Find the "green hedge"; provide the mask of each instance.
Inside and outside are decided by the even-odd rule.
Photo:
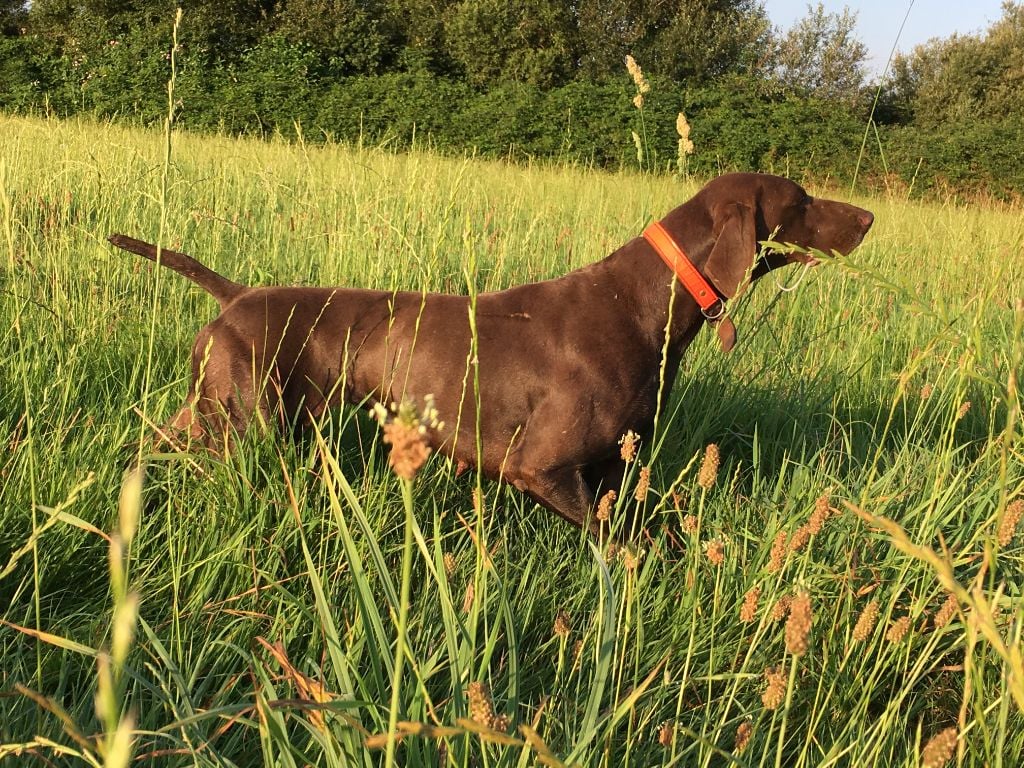
[[[589,163],[608,168],[639,167],[632,132],[644,136],[644,169],[677,170],[676,114],[682,110],[690,121],[695,152],[687,161],[686,171],[705,177],[729,170],[769,170],[798,178],[831,179],[847,184],[856,171],[866,184],[900,183],[920,191],[954,188],[968,193],[986,192],[1003,197],[1024,195],[1024,126],[1020,118],[950,128],[948,133],[908,126],[882,126],[870,132],[865,155],[860,157],[867,116],[839,105],[775,92],[754,80],[732,77],[698,89],[654,78],[641,114],[632,104],[633,86],[626,76],[610,84],[579,81],[549,90],[510,82],[479,91],[464,81],[446,79],[421,71],[341,78],[310,49],[271,34],[230,64],[211,62],[188,50],[180,52],[176,91],[179,123],[192,129],[294,136],[299,124],[307,140],[386,141],[402,149],[415,140],[445,152],[475,151],[485,156],[545,159]],[[28,111],[47,108],[61,115],[84,112],[100,117],[160,122],[166,114],[167,47],[139,32],[122,43],[91,52],[74,61],[48,59],[32,37],[0,38],[0,110]]]

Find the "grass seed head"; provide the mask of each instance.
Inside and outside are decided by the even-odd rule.
[[[922,385],[920,393],[920,397],[923,401],[929,399],[934,390],[933,384],[927,382]]]
[[[620,557],[626,570],[631,572],[635,570],[639,561],[639,552],[635,552],[632,547],[625,547],[620,550]]]
[[[661,724],[658,734],[658,743],[667,748],[672,746],[675,735],[675,725],[671,720],[667,720]]]
[[[609,490],[604,495],[599,502],[596,514],[597,520],[604,522],[609,520],[617,495],[616,490]]]
[[[711,540],[706,546],[706,555],[710,563],[715,566],[721,566],[724,562],[725,558],[724,553],[724,543],[719,540]]]
[[[785,628],[786,648],[792,655],[801,655],[807,652],[809,645],[809,635],[813,619],[812,605],[810,595],[805,591],[801,591],[792,599],[789,609],[789,616]]]
[[[447,576],[450,577],[454,574],[457,564],[454,554],[450,552],[445,552],[443,559],[444,568]]]
[[[467,584],[464,596],[464,599],[462,609],[464,613],[468,613],[471,611],[475,598],[475,586],[472,578]]]
[[[396,408],[394,418],[388,420],[388,411],[378,404],[373,412],[382,425],[384,442],[392,446],[389,458],[389,464],[397,476],[406,480],[412,480],[425,463],[431,451],[425,439],[427,424],[438,425],[431,399],[425,407],[423,415],[418,414],[412,404],[404,403]]]
[[[743,623],[752,623],[756,618],[758,603],[761,591],[760,586],[754,586],[745,593],[740,612],[740,618]]]
[[[682,159],[694,152],[694,145],[690,137],[690,126],[683,112],[679,112],[676,121],[676,130],[679,137],[678,146],[678,150],[679,158]]]
[[[891,623],[886,634],[886,640],[893,645],[898,644],[904,640],[911,626],[911,617],[907,615],[897,619]]]
[[[947,764],[952,757],[957,743],[958,732],[956,727],[950,727],[941,731],[930,739],[922,750],[921,757],[922,768],[941,768]]]
[[[774,540],[771,551],[769,563],[767,568],[769,572],[774,573],[780,571],[783,567],[788,546],[788,534],[784,531],[779,531]]]
[[[773,606],[770,612],[770,616],[771,620],[776,622],[785,618],[789,609],[791,601],[791,597],[787,595],[784,595],[779,598]]]
[[[752,724],[749,720],[745,720],[738,726],[735,737],[734,750],[734,754],[740,754],[745,750],[749,743],[753,730]]]
[[[963,419],[971,408],[972,403],[968,400],[963,402],[960,407],[957,414],[957,420]]]
[[[933,625],[935,629],[940,629],[946,626],[953,618],[958,610],[959,604],[955,595],[949,594],[933,618]]]
[[[762,694],[762,702],[766,709],[772,710],[776,709],[784,702],[787,684],[786,675],[781,667],[770,667],[765,672],[767,686],[765,690]]]
[[[629,463],[635,459],[639,440],[639,435],[632,430],[628,430],[619,440],[620,450],[620,456],[624,462]]]
[[[718,446],[712,442],[706,448],[703,460],[697,478],[698,485],[706,490],[714,486],[716,481],[720,463],[720,456]]]
[[[824,493],[816,500],[814,509],[807,523],[807,527],[811,535],[818,535],[822,530],[824,523],[830,515],[830,498],[828,493]]]
[[[870,638],[874,629],[879,613],[879,604],[877,599],[872,599],[861,612],[855,624],[852,635],[855,642],[864,642]]]
[[[470,682],[468,687],[469,713],[472,720],[480,724],[491,727],[495,719],[495,715],[490,691],[486,683],[479,681]]]
[[[636,500],[639,502],[645,501],[647,495],[650,487],[650,467],[641,467],[637,484],[634,495]]]
[[[625,59],[625,63],[627,70],[631,77],[637,89],[638,95],[644,94],[650,91],[650,86],[645,77],[640,66],[632,55],[626,55]]]
[[[789,548],[791,552],[799,552],[806,544],[809,540],[811,535],[810,525],[801,525],[794,533],[789,542]]]
[[[685,533],[692,534],[696,534],[699,529],[699,520],[697,516],[690,514],[684,516],[682,523],[682,528]]]
[[[554,621],[553,630],[555,635],[563,639],[568,637],[571,631],[571,618],[566,610],[560,608]]]
[[[1024,499],[1017,499],[1007,506],[997,535],[997,539],[1000,547],[1005,548],[1011,543],[1016,533],[1017,528],[1021,518],[1024,513]]]

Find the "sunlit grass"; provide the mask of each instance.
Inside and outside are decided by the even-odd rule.
[[[767,276],[737,312],[740,343],[729,357],[704,333],[691,348],[654,445],[642,446],[609,523],[636,501],[635,485],[648,465],[650,536],[616,553],[600,548],[513,490],[463,475],[435,455],[408,487],[390,472],[374,422],[346,408],[298,444],[251,434],[229,462],[162,455],[148,467],[139,523],[123,566],[130,583],[112,588],[109,531],[116,530],[123,470],[130,465],[142,418],[161,424],[181,402],[188,386],[188,347],[216,305],[186,281],[106,245],[111,231],[154,238],[164,215],[168,240],[238,282],[323,284],[468,292],[547,278],[601,258],[697,189],[670,178],[441,158],[430,154],[175,135],[162,207],[163,136],[109,125],[0,118],[0,536],[0,737],[0,753],[100,755],[119,722],[134,723],[134,756],[152,764],[382,765],[393,733],[396,765],[662,765],[919,765],[926,741],[955,727],[964,765],[1014,765],[1024,746],[1017,671],[1024,623],[1024,530],[1005,540],[1006,512],[1024,492],[1017,381],[1024,349],[1024,218],[1020,210],[858,198],[877,218],[864,246],[842,262]],[[112,616],[132,592],[139,595],[138,630],[114,689],[130,711],[96,714],[97,650],[113,647]],[[486,683],[491,714],[473,721],[472,683]],[[789,600],[807,593],[811,626],[802,610],[787,634]],[[718,473],[700,472],[710,442],[720,449]],[[857,621],[872,603],[878,612],[870,627]]]

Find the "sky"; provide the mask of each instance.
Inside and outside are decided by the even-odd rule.
[[[845,6],[857,13],[857,35],[868,48],[870,58],[868,65],[871,72],[880,73],[885,65],[901,24],[910,7],[910,13],[897,45],[899,50],[908,52],[916,45],[935,37],[947,37],[955,33],[969,34],[982,31],[1002,16],[1000,0],[915,0],[911,8],[911,0],[822,0],[827,12],[841,12]],[[809,0],[764,0],[764,5],[773,24],[786,30],[797,20],[807,14]]]

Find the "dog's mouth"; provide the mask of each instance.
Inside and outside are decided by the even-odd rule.
[[[819,259],[809,253],[799,252],[784,253],[776,251],[767,251],[760,256],[752,272],[751,278],[756,279],[774,270],[793,264],[803,264],[809,266],[816,266],[820,263]]]
[[[817,257],[810,253],[795,252],[786,256],[786,263],[793,264],[791,263],[803,264],[809,266],[818,266],[821,262]]]

